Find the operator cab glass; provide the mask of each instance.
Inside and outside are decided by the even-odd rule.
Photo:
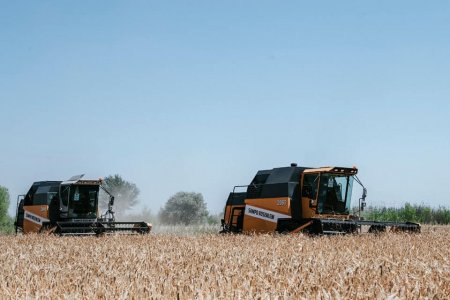
[[[322,173],[320,176],[318,201],[317,204],[317,213],[322,214],[349,214],[350,210],[353,181],[353,176],[349,175],[328,173]]]
[[[61,187],[61,217],[64,218],[86,219],[97,218],[97,208],[99,185],[66,185]]]

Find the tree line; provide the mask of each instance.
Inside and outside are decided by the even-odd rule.
[[[403,207],[398,208],[386,207],[367,207],[361,214],[362,217],[367,220],[384,221],[409,222],[417,222],[423,224],[437,224],[446,225],[450,224],[450,209],[443,207],[433,208],[423,205],[411,205],[410,203],[406,203]],[[354,209],[355,212],[358,209]]]

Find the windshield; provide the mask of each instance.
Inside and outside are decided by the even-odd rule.
[[[318,213],[349,214],[351,202],[352,189],[353,181],[353,177],[351,176],[337,174],[323,173],[320,177],[319,189],[318,206]]]
[[[99,187],[91,185],[73,185],[71,186],[63,186],[61,192],[61,209],[63,217],[72,218],[97,218],[97,207],[98,195]]]

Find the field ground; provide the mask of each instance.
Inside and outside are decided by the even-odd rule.
[[[350,299],[450,299],[450,226],[424,227],[422,234],[399,234],[389,233],[374,235],[318,237],[279,235],[229,235],[207,234],[193,235],[153,234],[146,236],[67,237],[29,235],[25,236],[1,236],[0,270],[0,298],[79,299],[140,299],[145,298],[168,299],[229,299],[337,299],[341,298]]]

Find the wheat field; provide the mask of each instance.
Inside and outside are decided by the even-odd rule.
[[[1,236],[0,270],[0,298],[29,299],[419,299],[450,299],[450,227],[426,227],[421,234],[403,234],[387,233],[376,235],[313,237],[301,235],[234,235],[202,234],[198,235],[154,234],[143,236],[67,237],[30,235],[22,236]]]

